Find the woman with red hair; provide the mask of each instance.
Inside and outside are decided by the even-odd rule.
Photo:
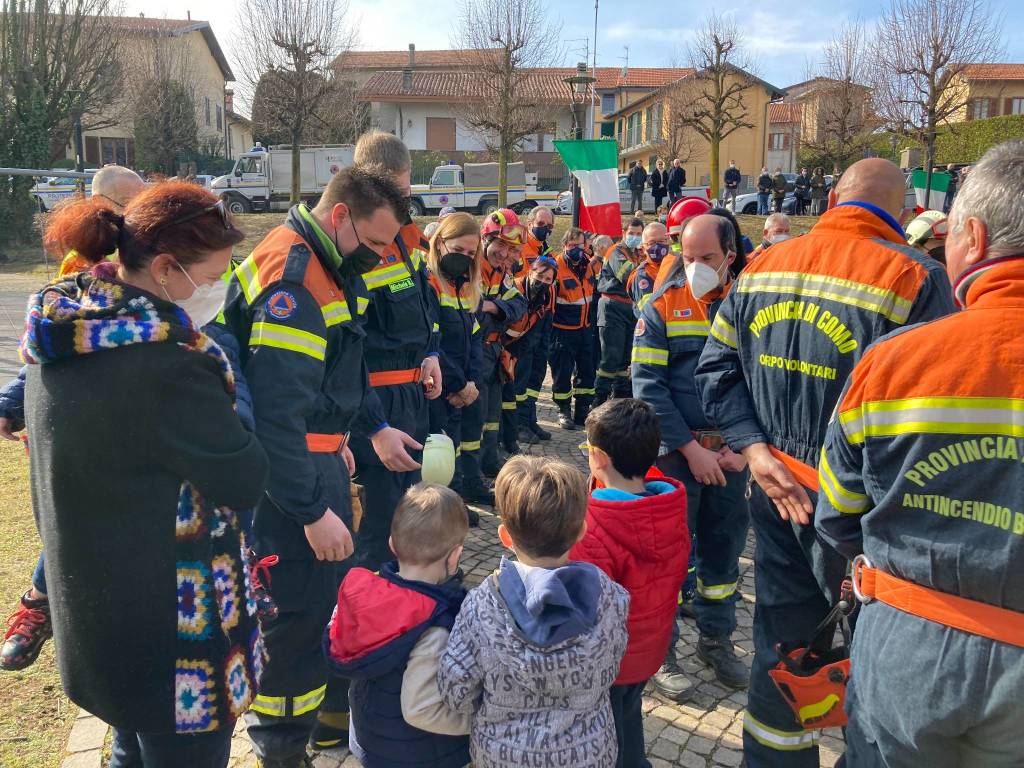
[[[234,375],[225,353],[199,329],[217,314],[223,299],[223,281],[233,247],[244,238],[215,196],[188,182],[164,182],[142,193],[120,214],[99,200],[83,200],[54,214],[45,236],[95,263],[116,249],[120,258],[50,284],[32,298],[20,352],[28,365],[25,411],[30,451],[33,504],[47,556],[46,575],[62,683],[70,698],[114,727],[111,767],[188,765],[192,768],[221,768],[227,764],[233,724],[250,703],[263,660],[253,591],[245,566],[246,536],[235,510],[253,506],[262,494],[267,466],[265,453],[234,412]]]

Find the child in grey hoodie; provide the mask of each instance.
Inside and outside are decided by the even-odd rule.
[[[560,768],[614,768],[618,751],[608,691],[616,677],[627,640],[626,626],[629,598],[627,592],[590,563],[568,562],[568,550],[584,536],[587,502],[585,476],[563,462],[517,455],[506,463],[495,482],[495,495],[502,522],[498,529],[502,543],[517,555],[516,562],[503,558],[499,570],[467,595],[439,665],[438,682],[442,697],[451,709],[472,714],[470,750],[476,768],[507,768],[545,766]]]

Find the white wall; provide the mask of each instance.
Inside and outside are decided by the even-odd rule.
[[[410,150],[426,150],[426,117],[456,118],[456,151],[481,151],[487,148],[478,133],[464,125],[446,104],[429,102],[416,103],[404,102],[398,103],[374,102],[372,106],[373,121],[378,128],[385,131],[393,132],[402,139]],[[566,135],[573,124],[568,106],[557,115],[557,126],[559,135]],[[554,151],[550,140],[556,137],[545,136],[544,151]],[[525,149],[531,152],[534,148],[532,142],[528,142]]]

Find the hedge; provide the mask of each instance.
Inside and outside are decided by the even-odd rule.
[[[936,138],[936,165],[944,165],[950,163],[972,163],[978,161],[988,149],[1006,140],[1018,138],[1024,139],[1024,115],[1005,115],[985,119],[973,120],[942,127],[938,131]],[[872,141],[873,148],[878,156],[890,157],[892,153],[891,133],[876,134]],[[918,146],[924,151],[923,143],[904,137],[899,137],[897,145],[897,153],[904,148]]]

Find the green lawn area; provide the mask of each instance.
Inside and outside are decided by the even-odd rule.
[[[53,653],[53,642],[48,642],[36,664],[21,672],[0,672],[0,766],[7,768],[47,768],[59,766],[64,753],[64,746],[77,710],[62,691]],[[21,595],[29,586],[32,572],[41,546],[32,513],[28,480],[28,458],[20,442],[0,441],[0,498],[4,501],[3,532],[0,536],[0,612],[6,615],[14,611]]]

